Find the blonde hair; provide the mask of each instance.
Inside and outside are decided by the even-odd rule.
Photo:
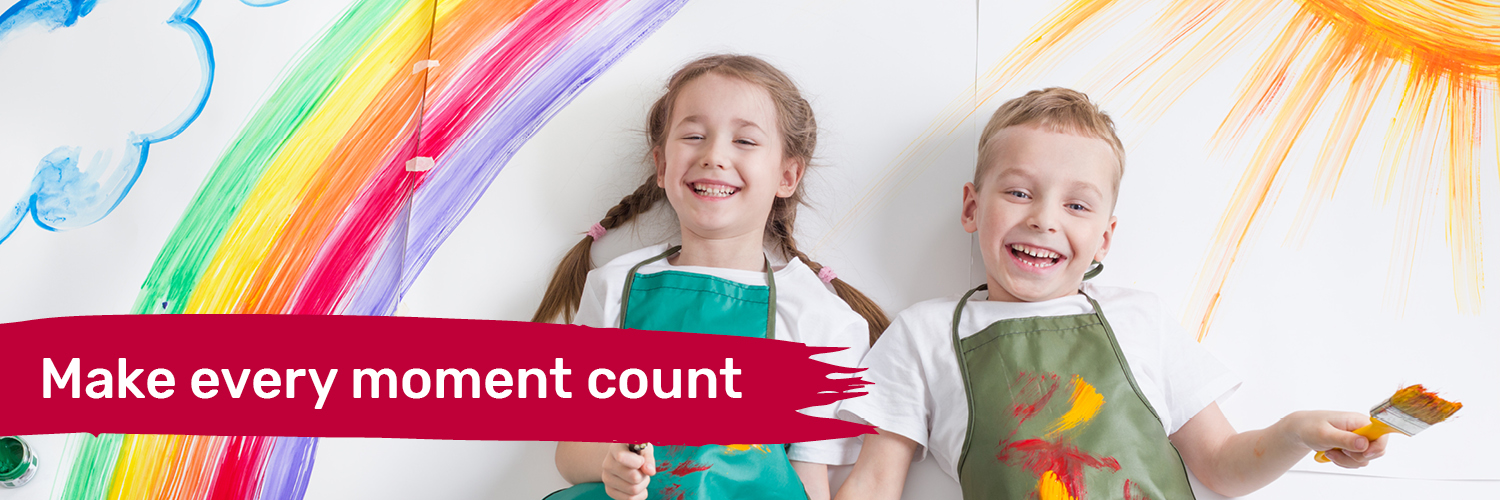
[[[1049,132],[1062,133],[1103,140],[1111,146],[1117,160],[1118,167],[1113,188],[1117,198],[1120,179],[1123,175],[1125,160],[1123,144],[1117,136],[1113,122],[1109,115],[1098,108],[1084,93],[1065,88],[1053,87],[1033,91],[1004,103],[992,116],[985,128],[978,144],[978,158],[973,182],[977,188],[989,166],[990,144],[996,133],[1005,128],[1024,125],[1035,126]]]
[[[665,93],[650,107],[646,130],[649,155],[659,152],[667,137],[673,105],[686,84],[701,76],[712,74],[735,78],[763,87],[775,103],[784,156],[796,159],[806,168],[811,162],[816,145],[817,127],[812,109],[790,78],[770,64],[753,56],[722,54],[699,58],[685,65],[668,80]],[[536,322],[552,321],[560,317],[566,322],[571,322],[578,306],[592,262],[591,251],[594,238],[586,235],[561,261],[532,320]],[[801,183],[790,197],[774,199],[764,232],[786,256],[800,259],[815,273],[824,268],[798,249],[793,234],[798,205],[804,203]],[[609,210],[599,224],[610,231],[628,222],[666,198],[664,190],[657,186],[654,176],[648,179]],[[837,295],[868,322],[871,344],[889,324],[886,314],[874,301],[840,279],[834,279],[831,283]]]

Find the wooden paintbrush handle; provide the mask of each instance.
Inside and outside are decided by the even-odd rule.
[[[1373,441],[1384,435],[1397,431],[1393,428],[1376,419],[1372,418],[1371,423],[1352,432]],[[1327,463],[1332,461],[1326,457],[1326,451],[1320,451],[1315,454],[1315,461],[1319,463]]]

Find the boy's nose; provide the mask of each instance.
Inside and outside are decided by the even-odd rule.
[[[1027,222],[1032,229],[1039,232],[1043,232],[1052,233],[1057,231],[1057,227],[1055,223],[1055,219],[1050,212],[1042,208],[1038,208],[1031,212]]]

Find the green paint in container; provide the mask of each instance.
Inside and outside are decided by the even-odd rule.
[[[18,488],[26,484],[36,475],[38,467],[38,460],[29,445],[18,436],[0,437],[0,487],[11,488]]]

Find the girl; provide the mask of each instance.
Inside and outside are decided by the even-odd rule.
[[[798,250],[792,234],[797,205],[802,202],[801,181],[815,149],[816,125],[811,108],[787,76],[764,61],[751,56],[717,55],[694,60],[673,75],[648,116],[647,134],[654,175],[612,209],[562,261],[532,321],[564,320],[583,325],[777,338],[817,346],[850,347],[818,360],[853,367],[889,321],[879,306]],[[623,444],[561,442],[555,457],[560,474],[575,486],[548,498],[658,499],[670,493],[673,498],[828,498],[827,465],[851,464],[858,453],[856,440],[844,439],[788,445],[674,446],[631,451]],[[658,245],[627,254],[590,272],[592,242],[666,199],[680,221],[681,245]],[[689,462],[711,468],[681,475],[655,472]],[[831,405],[808,410],[811,415],[833,417]]]

